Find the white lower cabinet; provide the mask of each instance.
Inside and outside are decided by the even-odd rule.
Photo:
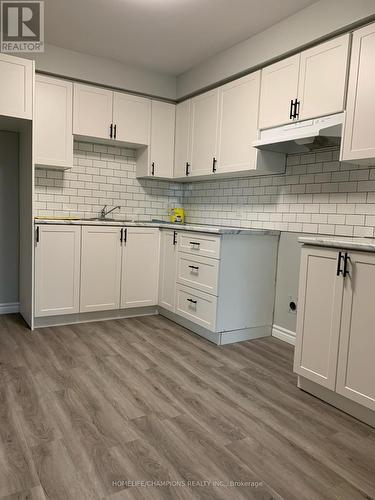
[[[121,234],[121,228],[117,226],[83,226],[82,231],[81,283],[80,304],[80,311],[84,312],[101,311],[105,310],[118,309],[120,305],[121,254],[122,249]]]
[[[181,316],[211,331],[216,332],[217,301],[217,297],[204,293],[192,288],[177,284],[176,303],[176,312]]]
[[[79,313],[80,266],[81,238],[81,227],[77,226],[45,225],[37,225],[36,230],[35,269],[35,317],[61,315]]]
[[[160,232],[158,228],[134,228],[124,228],[122,259],[121,288],[121,308],[141,307],[157,305],[158,301],[159,256],[160,239]]]
[[[370,409],[375,411],[375,366],[373,362],[373,355],[375,348],[374,326],[375,322],[375,311],[371,304],[370,299],[373,295],[375,279],[375,254],[371,253],[305,246],[302,250],[299,301],[300,306],[297,324],[297,333],[294,369],[297,374]]]
[[[159,296],[158,305],[170,311],[175,313],[176,284],[177,268],[177,254],[178,235],[177,231],[165,229],[161,231],[160,252],[160,267],[159,290]]]

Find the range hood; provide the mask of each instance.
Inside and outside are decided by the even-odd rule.
[[[344,118],[344,112],[319,118],[297,122],[269,129],[260,130],[259,135],[259,139],[253,143],[253,146],[261,150],[265,150],[282,153],[294,153],[310,151],[324,147],[339,145],[340,143]]]

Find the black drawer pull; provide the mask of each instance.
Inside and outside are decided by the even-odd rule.
[[[341,250],[338,255],[337,270],[337,276],[341,276],[339,275],[344,273],[343,272],[341,268],[341,263],[343,256]]]
[[[193,303],[193,304],[197,304],[197,301],[189,298],[188,300],[187,298],[187,301]]]
[[[123,240],[124,234],[124,229],[122,228],[120,232],[120,241],[122,244]]]
[[[199,270],[199,267],[197,266],[189,265],[188,267],[194,270]]]
[[[177,243],[177,231],[174,231],[173,236],[173,245],[176,245]]]
[[[346,276],[350,276],[350,271],[348,269],[348,263],[351,262],[350,256],[349,256],[347,252],[346,251],[344,258],[344,266],[343,277],[346,278]]]
[[[198,242],[190,241],[190,245],[196,246],[200,246],[200,243]]]

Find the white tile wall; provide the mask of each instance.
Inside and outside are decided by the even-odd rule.
[[[285,175],[207,181],[184,184],[153,180],[139,180],[135,178],[135,150],[76,142],[74,154],[74,168],[65,172],[43,169],[36,169],[36,215],[64,216],[77,215],[83,217],[96,216],[105,204],[111,207],[117,205],[122,207],[116,218],[167,218],[167,208],[181,204],[185,207],[188,222],[275,229],[283,231],[374,237],[375,217],[375,167],[363,167],[338,162],[339,152],[337,148],[324,149],[313,153],[289,155],[287,161],[287,170]]]
[[[135,150],[113,147],[81,142],[74,142],[74,167],[70,170],[65,171],[42,169],[36,169],[36,198],[35,208],[37,216],[69,216],[92,217],[98,215],[104,205],[111,207],[121,205],[121,212],[117,211],[112,215],[116,218],[125,219],[134,217],[148,220],[152,218],[167,218],[167,208],[180,205],[183,193],[181,185],[165,181],[149,180],[139,180],[135,178]]]
[[[245,227],[277,229],[282,231],[374,237],[375,215],[375,167],[365,167],[341,163],[338,161],[339,151],[336,147],[311,153],[288,155],[286,175],[269,176],[193,183],[185,186],[184,201],[188,222],[199,223],[214,223],[222,225],[233,225]]]

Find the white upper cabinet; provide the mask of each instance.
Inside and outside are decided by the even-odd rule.
[[[219,122],[217,170],[218,173],[241,171],[255,168],[255,163],[257,150],[252,147],[252,143],[257,137],[258,114],[260,85],[260,70],[242,78],[238,79],[219,88]]]
[[[118,309],[120,304],[121,255],[122,248],[121,237],[121,228],[114,226],[88,226],[82,227],[81,275],[80,306],[80,312],[88,312],[105,310]]]
[[[113,134],[113,123],[112,119],[113,113],[113,92],[99,87],[79,84],[74,84],[74,102],[73,125],[73,133],[76,135],[104,139],[110,139]]]
[[[291,104],[297,97],[300,55],[297,54],[267,67],[262,70],[261,83],[261,91],[259,121],[259,128],[264,129],[286,123],[292,119],[291,112]]]
[[[190,166],[189,162],[190,158],[190,136],[191,114],[191,99],[190,99],[176,105],[176,119],[175,142],[174,172],[174,177],[181,178],[190,174]]]
[[[160,248],[160,232],[158,228],[133,228],[124,228],[122,260],[121,299],[121,308],[141,307],[157,305],[158,301],[159,256]]]
[[[370,409],[375,411],[375,365],[374,361],[375,343],[374,327],[375,323],[375,310],[369,297],[373,297],[375,278],[375,257],[373,253],[350,252],[350,260],[348,266],[349,273],[345,280],[342,314],[340,344],[338,364],[336,392]]]
[[[172,178],[174,169],[174,146],[175,126],[176,106],[173,104],[152,100],[151,127],[151,145],[150,150],[151,176],[166,178]]]
[[[191,176],[197,176],[206,175],[214,172],[217,167],[217,143],[219,100],[219,90],[215,89],[192,99],[191,108],[191,139],[190,154]]]
[[[27,119],[32,120],[33,110],[33,90],[34,68],[34,62],[5,54],[0,54],[0,115],[11,117]]]
[[[81,234],[81,227],[72,225],[68,226],[58,225],[39,225],[35,228],[37,232],[35,254],[35,317],[71,314],[79,313],[80,256]]]
[[[151,100],[149,99],[128,94],[115,92],[113,109],[114,139],[125,142],[137,145],[150,145],[151,105]]]
[[[299,116],[300,120],[332,114],[343,110],[347,75],[349,45],[350,35],[345,35],[334,39],[305,51],[301,53],[298,98],[300,103]]]
[[[346,120],[342,144],[341,160],[345,161],[358,160],[362,163],[374,162],[375,154],[375,137],[373,127],[375,112],[374,83],[375,79],[375,24],[372,24],[354,32],[352,50],[348,91]]]
[[[287,123],[293,120],[300,120],[327,115],[342,111],[344,107],[345,89],[347,76],[349,41],[351,36],[347,34],[319,45],[262,69],[260,110],[259,117],[259,128],[264,129]]]
[[[61,168],[71,168],[73,164],[73,142],[72,119],[72,108],[73,104],[72,95],[72,83],[67,81],[40,75],[36,75],[35,91],[34,128],[35,146],[35,164]]]

